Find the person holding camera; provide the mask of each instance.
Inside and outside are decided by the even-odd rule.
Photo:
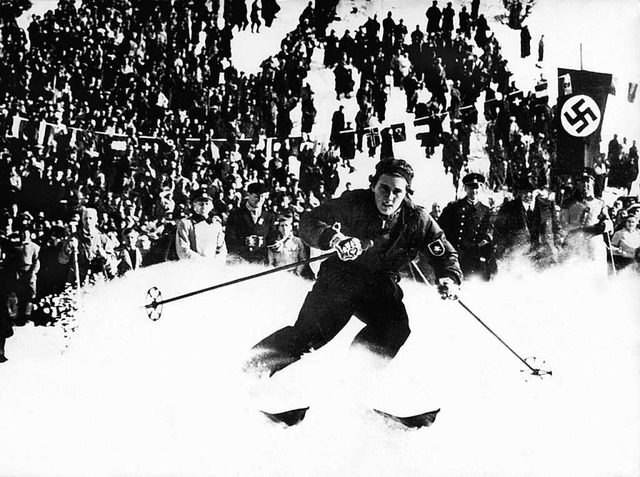
[[[246,198],[242,202],[239,207],[230,212],[226,226],[226,242],[229,253],[233,258],[261,264],[267,264],[268,258],[268,245],[272,244],[276,235],[274,215],[264,206],[270,194],[267,188],[263,183],[255,182],[248,185]]]
[[[309,254],[307,248],[300,238],[294,235],[293,219],[293,215],[287,211],[278,216],[277,223],[278,234],[277,239],[273,244],[268,247],[269,264],[276,268],[303,261],[309,259]],[[291,270],[291,272],[298,276],[309,276],[308,266],[302,265]]]

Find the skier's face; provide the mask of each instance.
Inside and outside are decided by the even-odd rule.
[[[387,216],[392,215],[398,210],[407,194],[408,183],[402,176],[393,174],[383,174],[372,188],[374,195],[376,205],[379,212],[383,215]]]

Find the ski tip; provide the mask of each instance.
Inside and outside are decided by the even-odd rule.
[[[287,427],[295,426],[301,422],[305,417],[309,407],[305,407],[276,413],[271,413],[264,411],[259,411],[263,414],[270,420],[276,423],[283,424]]]
[[[411,416],[398,416],[375,409],[374,410],[376,413],[384,417],[409,429],[418,429],[424,427],[428,427],[432,425],[441,409],[439,409]]]

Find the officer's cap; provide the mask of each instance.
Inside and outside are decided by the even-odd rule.
[[[470,173],[463,177],[462,181],[465,186],[470,186],[474,185],[479,186],[479,185],[484,183],[485,179],[483,175],[479,173]]]
[[[196,202],[213,201],[213,199],[208,193],[206,189],[201,187],[192,194],[191,199],[194,204]]]

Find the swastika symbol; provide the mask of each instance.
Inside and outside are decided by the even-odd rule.
[[[564,103],[561,113],[561,123],[563,127],[571,136],[584,137],[591,135],[598,127],[601,119],[601,113],[599,107],[591,97],[584,95],[577,95],[570,98]]]

